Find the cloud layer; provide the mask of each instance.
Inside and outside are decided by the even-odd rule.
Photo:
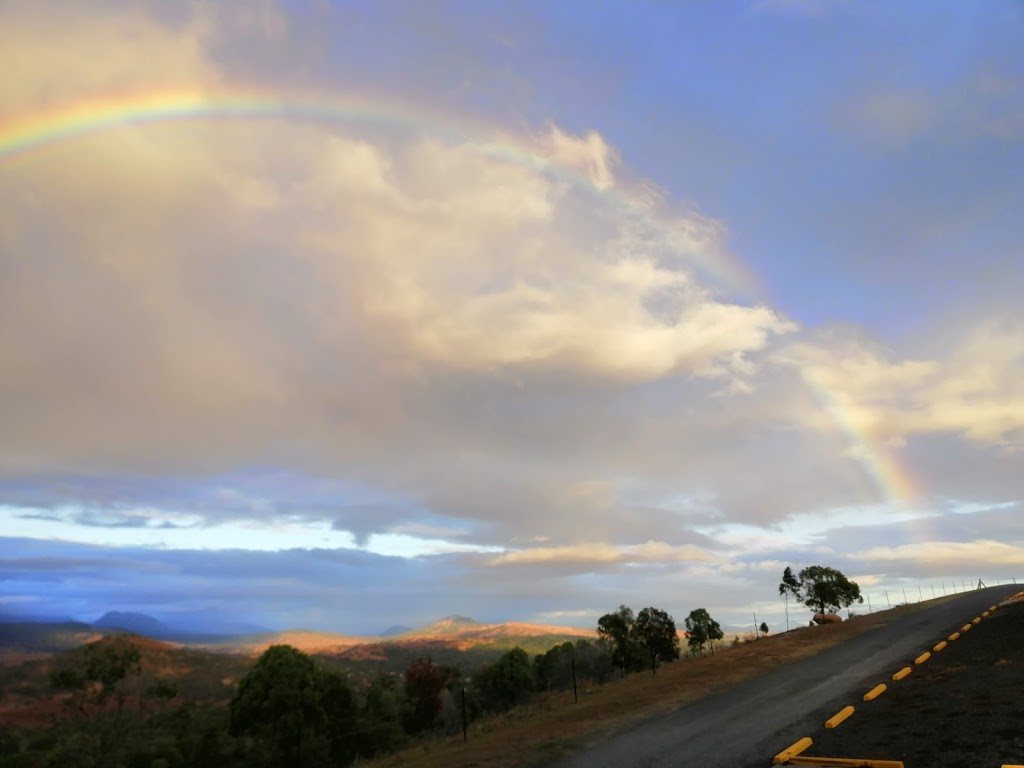
[[[451,591],[481,606],[501,594],[511,614],[537,597],[530,579],[543,572],[550,599],[518,614],[579,616],[622,598],[608,580],[634,568],[654,600],[678,588],[678,573],[718,587],[722,604],[792,558],[837,557],[874,579],[1020,565],[1020,536],[991,541],[986,529],[891,544],[903,521],[855,549],[821,544],[823,515],[884,507],[924,519],[952,519],[954,505],[1019,504],[1024,422],[1024,322],[994,306],[908,344],[849,326],[803,327],[742,282],[726,222],[699,212],[700,189],[666,190],[642,175],[604,133],[550,122],[516,129],[432,107],[427,96],[396,92],[369,98],[381,112],[346,120],[276,115],[129,121],[0,160],[0,499],[6,521],[32,527],[34,537],[139,548],[160,541],[182,553],[223,544],[244,528],[306,530],[283,550],[321,538],[339,548],[309,558],[349,564],[339,578],[400,568],[396,591],[422,579],[421,595]],[[2,11],[0,67],[19,74],[0,83],[0,117],[12,120],[180,88],[217,102],[243,91],[286,103],[301,82],[305,101],[354,99],[366,83],[322,76],[332,51],[310,22],[273,5],[214,11],[200,4],[170,11],[162,4],[75,6],[37,2]],[[926,117],[881,95],[852,108],[872,131],[894,131],[902,143],[928,128]],[[882,459],[914,481],[913,499],[878,478]],[[17,573],[47,572],[46,548],[7,563]],[[76,551],[54,569],[76,574],[101,562]],[[583,577],[590,579],[587,605],[572,602]],[[1003,116],[1005,80],[991,90]]]

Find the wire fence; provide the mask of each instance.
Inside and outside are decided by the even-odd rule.
[[[924,584],[904,585],[862,592],[863,605],[849,606],[846,610],[847,618],[866,612],[870,614],[878,611],[887,610],[903,605],[931,600],[988,587],[1013,584],[1018,584],[1016,577],[992,579],[973,579],[957,578]],[[786,611],[786,620],[787,630],[791,628],[790,607],[787,600]],[[803,626],[803,620],[793,616],[792,627]]]

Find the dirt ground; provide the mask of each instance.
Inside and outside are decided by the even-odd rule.
[[[1024,603],[1001,608],[922,664],[906,659],[913,672],[902,681],[883,680],[889,689],[873,702],[851,701],[857,712],[835,729],[809,734],[815,743],[805,754],[826,757],[902,760],[907,768],[996,768],[1007,764],[1024,765]]]

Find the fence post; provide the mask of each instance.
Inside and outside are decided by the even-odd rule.
[[[461,691],[461,698],[462,720],[464,743],[468,742],[467,714],[466,699],[466,692],[464,686]]]
[[[571,660],[571,667],[573,683],[574,703],[578,703],[577,680],[576,673],[575,660],[574,656]]]

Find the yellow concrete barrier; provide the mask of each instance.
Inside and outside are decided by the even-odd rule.
[[[935,652],[939,652],[946,648],[948,644],[947,641],[943,640],[938,643],[931,649]]]
[[[839,758],[832,758],[805,756],[792,758],[791,763],[795,765],[822,766],[832,766],[854,768],[905,768],[903,761],[893,760],[855,759]]]
[[[928,660],[931,656],[931,652],[925,652],[918,656],[915,660],[915,664],[921,664]]]
[[[986,610],[981,613],[981,617],[983,618],[987,618],[990,614],[990,611]]]
[[[961,627],[961,632],[964,633],[968,631],[972,628],[972,624],[965,624],[965,625]]]
[[[810,737],[804,737],[786,749],[776,755],[773,759],[773,764],[785,764],[811,746],[814,743]]]
[[[981,617],[975,617],[972,621],[971,623],[975,625],[979,624],[982,620]]]
[[[887,685],[883,683],[876,686],[863,696],[863,701],[871,701],[875,699],[887,690]]]
[[[825,729],[833,729],[853,715],[855,711],[854,706],[846,706],[830,719],[825,722]]]
[[[909,675],[912,671],[909,666],[900,670],[892,676],[892,679],[897,681],[903,679]]]
[[[953,632],[948,638],[949,641],[954,641],[960,637],[960,633],[958,632]]]

